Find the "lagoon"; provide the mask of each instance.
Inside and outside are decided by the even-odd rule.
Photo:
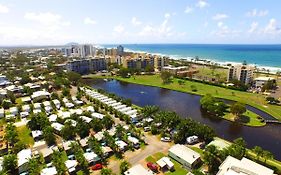
[[[134,84],[117,81],[118,80],[105,81],[101,79],[89,79],[84,81],[90,86],[97,89],[103,89],[109,92],[114,93],[119,96],[132,99],[132,103],[140,106],[151,105],[158,105],[161,109],[166,110],[174,111],[184,118],[189,117],[197,121],[205,124],[213,128],[216,132],[218,136],[227,140],[231,141],[239,137],[243,137],[246,141],[248,145],[247,146],[251,148],[257,145],[262,147],[262,148],[270,151],[274,154],[276,159],[281,160],[281,135],[281,125],[273,124],[268,124],[263,127],[250,127],[235,123],[231,122],[218,118],[210,117],[202,113],[200,109],[200,100],[201,96],[169,90],[161,88]],[[260,115],[265,119],[273,119],[271,116],[251,106],[247,106],[247,110],[248,109]]]

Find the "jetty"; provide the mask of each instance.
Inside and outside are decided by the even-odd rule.
[[[281,121],[277,120],[265,120],[266,123],[279,124],[281,124]]]

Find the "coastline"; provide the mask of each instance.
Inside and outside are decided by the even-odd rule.
[[[229,64],[235,65],[240,64],[243,62],[234,61],[230,59],[225,59],[213,58],[209,58],[212,56],[208,56],[200,57],[200,60],[206,60],[204,61],[193,62],[195,61],[191,61],[195,59],[195,57],[193,56],[184,55],[174,54],[170,54],[158,52],[152,52],[147,50],[135,49],[127,48],[125,47],[129,45],[124,45],[126,53],[127,52],[140,53],[145,53],[149,54],[162,56],[166,56],[172,59],[177,60],[183,59],[190,62],[205,64],[207,65],[206,62],[210,61],[211,64],[215,64],[219,66],[225,67]],[[274,66],[263,65],[258,63],[257,64],[250,62],[249,61],[249,65],[256,67],[258,72],[262,72],[267,73],[269,69],[270,74],[271,73],[275,73],[281,71],[281,64],[280,67]],[[107,47],[107,45],[98,45],[101,47]],[[244,59],[247,61],[247,58]]]
[[[205,58],[199,58],[202,60],[206,60],[206,62],[210,61],[210,64],[206,64],[205,61],[202,61],[194,62],[195,57],[189,56],[184,57],[177,55],[168,55],[160,53],[152,53],[145,51],[133,50],[129,49],[125,49],[126,52],[143,53],[151,54],[154,55],[165,56],[170,58],[174,60],[179,60],[181,59],[185,60],[189,62],[193,62],[199,64],[213,65],[217,65],[222,67],[226,67],[228,64],[235,65],[241,64],[241,62],[227,61],[221,61],[217,59]],[[250,63],[249,65],[257,68],[258,72],[262,72],[267,73],[267,71],[268,69],[270,73],[275,73],[279,71],[281,71],[281,66],[280,68],[278,67],[264,66],[257,64],[252,64]]]

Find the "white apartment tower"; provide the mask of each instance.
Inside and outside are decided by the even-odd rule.
[[[90,44],[84,44],[82,45],[72,45],[70,49],[65,49],[69,52],[69,50],[71,54],[70,55],[73,57],[78,57],[82,58],[93,57],[95,56],[95,48]],[[69,53],[65,54],[68,56],[69,54]]]

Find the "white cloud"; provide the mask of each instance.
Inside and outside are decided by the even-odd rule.
[[[214,34],[220,37],[226,37],[228,36],[233,37],[237,36],[240,32],[241,31],[233,30],[232,30],[226,25],[222,22],[221,21],[217,23],[218,29],[217,31],[211,32]]]
[[[9,8],[6,6],[2,4],[0,4],[0,13],[8,13],[9,12]]]
[[[153,37],[162,38],[169,37],[175,35],[183,35],[183,33],[180,34],[172,31],[172,27],[168,25],[171,15],[168,13],[167,13],[163,16],[165,17],[163,22],[158,26],[146,25],[139,34],[140,36]],[[184,34],[185,36],[185,33]]]
[[[204,8],[210,5],[204,0],[199,0],[196,5],[196,6],[200,8]]]
[[[84,24],[89,25],[93,25],[97,24],[97,22],[89,17],[86,17],[84,20]]]
[[[115,32],[116,33],[120,33],[124,32],[125,29],[123,25],[121,24],[118,25],[113,28],[114,33]]]
[[[135,18],[134,16],[131,21],[131,22],[134,26],[138,26],[142,24],[142,22],[137,20],[136,16]]]
[[[219,13],[212,17],[213,20],[222,20],[228,18],[229,16],[225,14]]]
[[[273,34],[271,35],[280,34],[281,32],[281,28],[279,27],[278,27],[276,19],[272,18],[267,25],[264,30],[264,33],[267,34]]]
[[[248,31],[249,33],[253,33],[257,31],[259,23],[258,25],[258,22],[252,22],[252,23],[249,30]]]
[[[31,27],[11,26],[3,25],[2,27],[0,24],[0,39],[2,44],[8,45],[23,44],[23,45],[32,43],[35,44],[47,44],[45,43],[52,44],[63,44],[69,41],[74,39],[75,36],[66,34],[66,32],[60,30],[52,31],[45,27]]]
[[[32,21],[38,22],[44,25],[49,26],[66,26],[70,25],[70,22],[68,21],[64,21],[60,15],[51,13],[50,12],[42,13],[37,13],[29,12],[24,15],[25,20],[26,19]]]
[[[251,17],[260,17],[267,16],[269,12],[267,11],[269,10],[260,10],[254,9],[246,13],[246,16]]]
[[[193,8],[189,6],[187,6],[184,12],[188,14],[193,12]]]
[[[217,25],[220,29],[221,28],[227,27],[226,25],[225,27],[223,22],[218,22]]]
[[[171,16],[171,14],[170,13],[166,13],[165,16],[165,18],[170,18]]]

